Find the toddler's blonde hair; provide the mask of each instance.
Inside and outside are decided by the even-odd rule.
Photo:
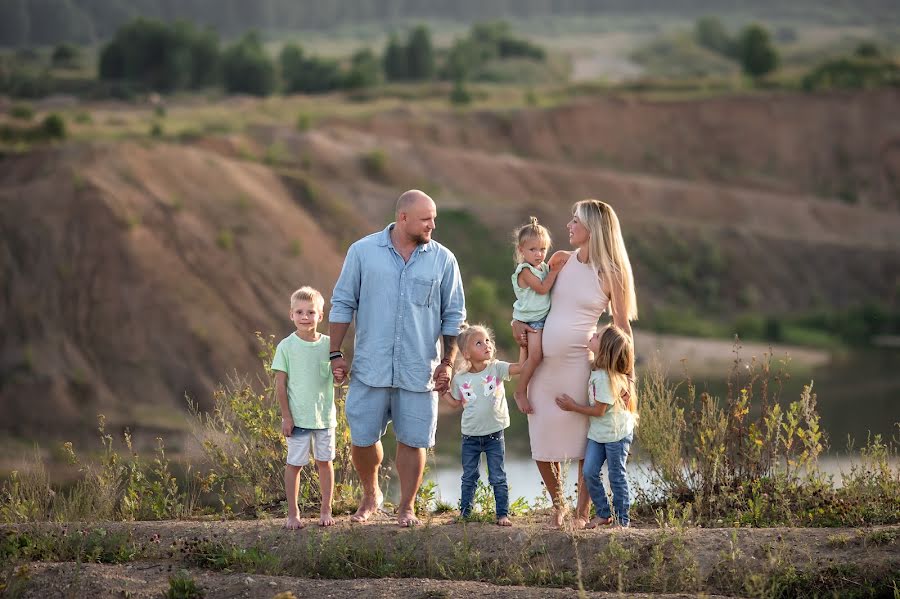
[[[552,242],[549,231],[543,225],[539,224],[538,219],[530,215],[528,223],[518,228],[514,232],[515,246],[514,255],[515,263],[518,264],[525,262],[524,257],[520,248],[527,239],[536,238],[546,241],[548,249],[551,247]]]

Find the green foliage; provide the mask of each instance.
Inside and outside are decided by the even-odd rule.
[[[188,22],[178,22],[171,24],[149,19],[138,18],[121,27],[111,41],[104,46],[100,54],[99,65],[99,79],[110,81],[125,81],[141,85],[148,89],[166,92],[178,90],[202,88],[218,81],[220,60],[219,39],[213,31],[198,31]]]
[[[479,73],[487,64],[494,60],[521,59],[543,62],[546,58],[546,53],[543,48],[525,40],[514,36],[508,23],[502,21],[477,23],[473,25],[468,35],[455,41],[448,53],[441,72],[441,78],[448,80],[459,81],[463,79],[482,79]]]
[[[325,92],[340,88],[344,82],[339,66],[336,61],[309,56],[305,56],[301,47],[295,44],[286,44],[279,55],[279,61],[285,93],[318,93]]]
[[[364,154],[361,159],[363,169],[368,177],[383,182],[388,181],[388,160],[386,155],[381,149],[375,149]]]
[[[276,87],[276,73],[275,64],[266,53],[259,36],[252,32],[247,34],[234,44],[225,50],[222,57],[223,84],[228,93],[243,93],[259,96],[267,96],[273,93]]]
[[[66,128],[65,121],[62,116],[56,113],[52,113],[42,120],[41,127],[45,137],[48,139],[64,139],[66,136]]]
[[[67,69],[78,68],[81,58],[81,52],[78,47],[68,43],[61,43],[55,47],[51,55],[51,63],[54,67]]]
[[[409,79],[409,72],[408,57],[405,46],[399,40],[396,35],[392,35],[389,39],[385,51],[383,61],[385,77],[390,81],[403,81]]]
[[[453,105],[466,105],[472,102],[472,96],[468,90],[462,78],[458,78],[454,83],[454,85],[450,95],[450,100]]]
[[[737,42],[729,33],[722,22],[717,17],[707,16],[699,19],[695,22],[694,33],[694,39],[701,46],[727,57],[734,58],[737,53]]]
[[[753,24],[744,28],[740,34],[737,46],[737,54],[743,71],[750,76],[757,79],[762,77],[775,70],[778,64],[779,57],[768,30],[758,24]]]
[[[804,90],[810,91],[834,89],[868,89],[900,86],[900,66],[895,61],[877,56],[866,56],[858,55],[851,57],[842,57],[827,61],[812,69],[803,79],[801,84]]]
[[[435,74],[435,58],[429,29],[423,25],[419,25],[411,31],[406,47],[407,59],[407,75],[410,80],[430,80]]]
[[[34,108],[30,104],[24,103],[17,103],[10,106],[8,113],[12,118],[22,120],[29,121],[33,119],[35,114]]]
[[[202,599],[205,595],[203,589],[197,585],[195,581],[186,570],[182,570],[177,574],[169,578],[169,586],[165,595],[166,599]]]
[[[349,89],[358,89],[371,87],[379,83],[382,75],[381,66],[378,59],[372,51],[366,47],[355,52],[351,58],[351,65],[350,70],[345,77],[344,86]]]

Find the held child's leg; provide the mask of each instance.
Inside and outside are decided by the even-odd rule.
[[[532,413],[532,408],[529,400],[527,394],[528,385],[537,367],[542,362],[542,338],[543,330],[541,329],[534,333],[528,333],[528,356],[524,364],[518,380],[514,398],[518,407],[522,412],[527,414]]]
[[[463,518],[468,517],[471,512],[474,500],[476,486],[480,476],[479,472],[481,452],[481,446],[478,438],[463,434],[462,441],[461,458],[463,470],[461,485],[460,511]]]
[[[316,461],[318,471],[321,500],[319,526],[331,526],[336,523],[332,515],[332,503],[334,483],[333,461]]]
[[[299,491],[299,474],[302,467],[288,464],[285,467],[284,477],[285,493],[287,501],[288,513],[284,527],[288,529],[302,529],[304,526],[299,517],[299,509],[297,500]]]
[[[603,463],[607,461],[606,445],[588,439],[582,471],[586,487],[596,510],[596,517],[586,527],[593,528],[598,525],[610,523],[610,508],[601,477],[601,470]]]
[[[509,513],[509,496],[507,478],[505,470],[505,444],[503,432],[490,436],[485,445],[485,452],[487,460],[488,478],[494,492],[496,510],[497,524],[501,526],[510,526]]]
[[[629,524],[629,511],[630,505],[629,486],[626,474],[626,463],[633,435],[629,435],[618,442],[606,444],[608,460],[608,471],[617,523],[626,528]]]

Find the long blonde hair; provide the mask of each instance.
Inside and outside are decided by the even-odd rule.
[[[573,213],[590,232],[590,240],[588,246],[589,261],[607,286],[610,294],[610,309],[623,314],[630,321],[637,320],[638,313],[632,268],[624,242],[618,218],[610,205],[603,201],[588,199],[574,203]],[[614,291],[617,287],[623,290],[624,304],[620,306],[614,304],[615,298],[619,296]]]
[[[530,215],[528,223],[516,229],[513,234],[515,241],[514,259],[516,264],[522,264],[525,260],[520,248],[526,240],[533,238],[537,238],[546,242],[548,251],[552,245],[552,241],[548,229],[539,223],[536,217]]]
[[[457,338],[458,356],[455,370],[459,373],[468,372],[471,368],[471,364],[465,356],[465,352],[469,342],[470,337],[477,332],[481,332],[489,339],[493,342],[493,331],[485,325],[481,324],[470,325],[464,321],[460,326],[460,332]],[[492,355],[492,361],[496,356]]]
[[[616,403],[624,409],[637,415],[637,400],[634,379],[635,354],[632,341],[628,334],[620,328],[614,325],[609,325],[602,332],[598,351],[593,360],[592,365],[593,370],[605,370],[609,377],[612,393]]]

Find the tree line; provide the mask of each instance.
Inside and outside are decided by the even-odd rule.
[[[309,55],[299,44],[285,44],[276,58],[270,57],[257,33],[251,31],[223,49],[217,34],[212,29],[200,29],[188,22],[178,21],[170,24],[157,20],[138,18],[121,27],[99,53],[99,78],[104,81],[128,86],[134,90],[168,92],[222,85],[227,92],[265,96],[280,90],[286,93],[314,93],[340,89],[356,89],[375,85],[383,81],[423,81],[439,78],[460,82],[467,80],[478,67],[491,60],[517,57],[538,60],[545,60],[544,49],[514,35],[505,22],[481,23],[474,25],[468,35],[458,39],[449,51],[439,56],[432,43],[430,30],[424,24],[413,28],[405,38],[391,36],[381,56],[367,48],[359,49],[346,62]]]
[[[695,16],[745,8],[740,3],[721,0],[453,0],[275,0],[0,0],[0,46],[12,47],[56,44],[61,42],[92,43],[109,40],[123,24],[141,16],[167,21],[186,20],[214,29],[223,36],[234,37],[252,28],[263,30],[323,30],[346,24],[377,22],[403,22],[439,19],[470,23],[489,20],[559,16],[587,16],[611,13],[689,15]],[[828,19],[862,18],[867,22],[897,22],[896,0],[858,0],[851,4],[843,0],[802,0],[786,3],[776,0],[758,0],[752,5],[759,17],[775,18],[782,17]]]

